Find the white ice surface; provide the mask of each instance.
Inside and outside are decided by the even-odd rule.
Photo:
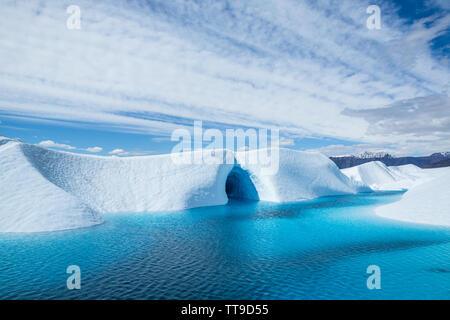
[[[450,168],[431,169],[425,169],[425,174],[429,177],[422,183],[415,185],[404,194],[400,200],[394,203],[386,205],[376,208],[376,214],[383,217],[410,222],[437,225],[446,226],[450,226]]]
[[[367,188],[362,188],[343,175],[335,164],[328,158],[321,153],[296,151],[288,149],[279,149],[279,167],[276,174],[264,174],[261,169],[261,165],[246,165],[242,158],[246,154],[241,152],[236,153],[236,158],[239,163],[244,163],[240,166],[248,171],[258,193],[260,200],[275,202],[291,202],[312,199],[323,196],[349,194],[367,190]],[[249,151],[248,154],[255,152],[262,152],[260,151]]]
[[[408,189],[398,202],[382,206],[375,209],[376,214],[383,217],[403,221],[437,225],[450,226],[450,168],[423,169],[411,164],[399,166],[386,166],[382,163],[378,161],[374,161],[350,168],[340,170],[350,178],[364,185],[368,185],[375,190],[395,190]]]
[[[137,157],[106,157],[74,154],[49,150],[32,145],[22,144],[21,147],[26,157],[43,176],[50,182],[71,194],[97,212],[105,213],[130,212],[170,211],[196,207],[225,204],[228,200],[225,190],[225,182],[232,165],[212,164],[180,164],[173,162],[170,155],[143,156]]]
[[[374,161],[366,163],[353,167],[340,170],[352,180],[363,185],[369,186],[372,190],[399,190],[408,189],[419,183],[423,182],[428,176],[423,169],[411,164],[400,166],[391,166],[389,167],[379,161]]]
[[[353,193],[368,190],[367,186],[381,190],[409,189],[398,202],[377,208],[376,213],[384,217],[413,222],[443,225],[450,225],[449,211],[450,203],[450,168],[423,170],[413,165],[388,167],[377,161],[341,171],[323,154],[280,149],[279,168],[275,174],[265,174],[260,165],[247,165],[243,158],[246,153],[224,151],[224,156],[235,158],[237,164],[178,164],[173,162],[170,155],[119,158],[113,157],[87,156],[49,150],[0,137],[0,232],[28,232],[61,230],[92,226],[101,223],[103,213],[169,211],[204,206],[226,204],[228,199],[225,189],[228,177],[234,174],[240,191],[253,190],[252,198],[268,201],[280,202],[299,201],[323,196]]]
[[[60,230],[86,227],[101,223],[103,219],[95,211],[78,199],[50,182],[45,178],[29,163],[24,155],[18,142],[12,141],[5,144],[0,144],[0,232],[31,232]],[[8,142],[3,138],[1,142]]]
[[[169,211],[204,206],[227,204],[226,181],[235,164],[176,164],[169,155],[118,158],[75,154],[49,150],[33,145],[2,139],[0,145],[0,231],[26,232],[59,230],[90,226],[103,222],[100,214],[120,212],[144,212]],[[281,202],[303,200],[329,195],[355,193],[362,190],[339,171],[333,162],[322,154],[281,149],[279,171],[274,175],[263,175],[257,165],[242,166],[243,172],[248,173],[250,184],[242,183],[244,188],[250,185],[257,191],[258,198],[262,200]],[[241,153],[235,156],[239,163]],[[238,180],[244,176],[238,173]],[[230,151],[226,151],[226,156],[230,156]]]

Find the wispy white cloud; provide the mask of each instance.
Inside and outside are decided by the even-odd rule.
[[[93,153],[97,153],[103,151],[103,148],[101,147],[95,146],[97,147],[89,147],[85,149],[87,151]]]
[[[431,6],[437,6],[441,8],[446,10],[450,10],[450,2],[446,0],[429,0],[428,3]]]
[[[359,117],[364,119],[369,123],[368,132],[375,134],[383,134],[406,135],[415,136],[420,138],[442,136],[449,140],[450,136],[450,97],[444,96],[429,96],[427,97],[420,97],[408,100],[403,100],[386,107],[360,110],[344,109],[343,114],[354,117]]]
[[[449,96],[449,65],[431,52],[430,43],[450,27],[450,15],[437,15],[409,23],[399,18],[396,7],[389,2],[381,2],[382,30],[368,30],[365,26],[367,16],[365,9],[372,1],[328,1],[258,0],[223,2],[215,1],[93,1],[82,0],[76,1],[82,10],[81,30],[67,30],[65,20],[68,16],[65,9],[73,2],[44,0],[39,2],[1,2],[2,18],[0,57],[0,112],[9,116],[76,125],[81,122],[105,129],[166,135],[189,120],[196,119],[250,127],[277,126],[283,132],[299,135],[330,136],[376,144],[386,141],[399,150],[411,139],[408,133],[373,132],[367,118],[341,113],[345,110],[379,109],[419,97],[439,95]],[[430,147],[445,147],[445,141],[436,139]]]
[[[66,144],[57,143],[51,140],[44,140],[46,141],[42,141],[38,144],[41,146],[49,148],[57,148],[70,150],[74,150],[77,148],[70,145]]]
[[[118,155],[122,156],[129,155],[129,152],[127,152],[122,149],[115,149],[111,151],[110,150],[109,154],[114,155]]]
[[[71,145],[54,142],[53,140],[45,140],[40,142],[39,141],[38,145],[43,147],[50,148],[56,148],[69,150],[76,151],[74,150],[82,151],[86,151],[92,153],[98,153],[103,151],[103,148],[98,146],[85,148],[86,149],[78,148],[76,147]]]
[[[171,141],[171,137],[155,137],[151,139],[153,140],[151,141],[158,142],[167,142]]]
[[[279,145],[282,146],[294,146],[295,144],[295,143],[294,139],[284,137],[280,137],[279,140]]]

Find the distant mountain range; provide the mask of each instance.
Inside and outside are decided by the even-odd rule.
[[[396,166],[408,164],[413,164],[421,168],[433,168],[450,166],[450,152],[435,153],[429,156],[413,157],[395,157],[387,153],[374,153],[366,152],[362,154],[357,156],[352,155],[348,156],[329,157],[331,160],[335,162],[337,166],[341,169],[351,167],[372,161],[379,161],[383,162],[386,166]]]

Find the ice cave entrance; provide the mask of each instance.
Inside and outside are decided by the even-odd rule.
[[[242,199],[258,201],[259,199],[258,193],[249,175],[248,171],[244,170],[240,166],[235,166],[229,174],[227,178],[225,187],[227,195],[229,199]]]

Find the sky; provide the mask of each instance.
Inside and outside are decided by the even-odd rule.
[[[3,0],[0,5],[0,134],[49,148],[90,154],[123,156],[168,153],[176,142],[170,141],[171,132],[179,128],[191,128],[196,120],[203,121],[204,128],[278,128],[282,146],[299,150],[315,150],[330,155],[357,154],[367,151],[385,151],[395,155],[423,155],[450,150],[450,4],[447,0],[358,1],[350,0],[329,1],[259,0],[234,1],[144,0],[127,1],[123,0],[61,0],[19,1]],[[381,29],[369,29],[365,24],[370,15],[365,11],[370,4],[380,6]],[[80,7],[80,29],[68,29],[69,5]]]

